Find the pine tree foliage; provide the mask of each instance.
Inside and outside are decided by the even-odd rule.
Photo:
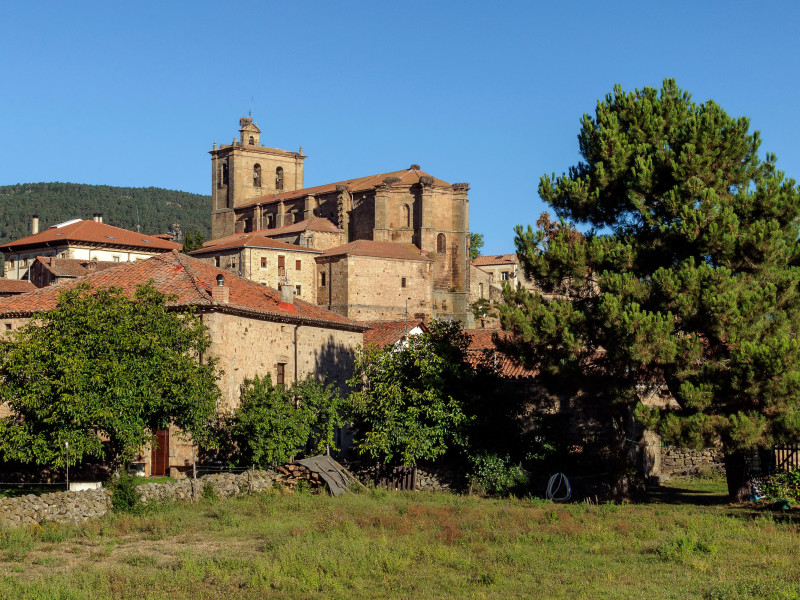
[[[55,182],[51,183],[34,183],[0,186],[0,244],[30,235],[31,217],[36,213],[40,218],[40,230],[62,222],[76,218],[89,219],[96,211],[104,214],[104,222],[118,227],[135,231],[139,225],[141,233],[150,234],[168,233],[174,223],[179,223],[183,231],[197,231],[208,237],[210,233],[210,196],[201,195],[158,188],[132,188]]]
[[[539,367],[552,386],[582,385],[611,405],[636,406],[637,419],[672,442],[698,447],[720,440],[728,452],[800,439],[800,315],[798,234],[800,230],[800,196],[795,182],[776,169],[774,154],[759,159],[760,133],[750,132],[748,118],[731,118],[713,101],[697,104],[669,78],[659,90],[650,87],[628,93],[618,86],[597,104],[595,116],[583,115],[579,139],[582,161],[561,176],[542,176],[538,192],[559,217],[553,222],[545,212],[535,229],[518,227],[515,243],[524,271],[557,299],[548,301],[539,294],[507,289],[502,325],[514,333],[513,350],[529,364]],[[662,410],[641,405],[641,397],[665,387],[681,408]]]

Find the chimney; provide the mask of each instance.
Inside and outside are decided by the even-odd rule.
[[[102,213],[96,212],[98,213],[94,213],[93,217],[93,221],[95,222],[102,223],[103,221],[103,217]]]
[[[32,218],[32,235],[38,234],[39,232],[39,216],[35,214]]]
[[[224,285],[224,274],[219,274],[216,278],[217,285],[212,290],[212,299],[215,303],[222,304],[229,304],[230,288]]]
[[[279,303],[279,307],[291,313],[295,313],[296,311],[294,303],[294,287],[289,285],[280,286],[281,300]]]

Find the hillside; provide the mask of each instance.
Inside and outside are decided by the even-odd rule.
[[[201,231],[207,240],[210,235],[210,196],[201,195],[158,188],[133,188],[66,183],[37,183],[0,186],[0,244],[31,234],[31,217],[37,213],[40,218],[40,229],[74,218],[91,219],[95,212],[103,213],[104,223],[136,231],[137,220],[142,233],[151,234],[168,233],[173,223],[179,223],[184,234],[190,231]]]

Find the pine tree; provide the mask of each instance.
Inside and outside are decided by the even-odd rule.
[[[515,334],[512,349],[529,364],[540,367],[551,388],[576,381],[614,409],[621,428],[620,446],[631,433],[625,426],[624,413],[634,407],[638,420],[670,442],[697,447],[720,442],[725,452],[731,494],[742,484],[743,451],[798,439],[800,432],[800,340],[796,339],[800,321],[798,234],[800,230],[800,197],[795,182],[776,169],[774,154],[759,160],[760,133],[749,131],[749,119],[729,117],[714,101],[697,104],[669,78],[659,91],[650,87],[625,93],[618,84],[597,106],[594,117],[584,114],[579,139],[582,161],[560,177],[541,177],[539,193],[560,219],[554,223],[545,212],[536,229],[517,227],[516,247],[526,274],[541,283],[542,291],[561,295],[552,302],[523,290],[507,290],[501,323]],[[665,386],[680,408],[661,410],[644,406],[639,399]]]

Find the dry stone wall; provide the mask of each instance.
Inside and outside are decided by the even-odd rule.
[[[0,498],[0,527],[31,526],[47,522],[58,523],[75,523],[102,516],[111,509],[110,495],[104,489],[69,492],[58,492],[37,496],[32,494],[14,498]]]
[[[171,502],[193,502],[208,496],[226,498],[267,491],[277,486],[292,490],[301,485],[306,486],[313,494],[325,488],[319,475],[299,464],[289,464],[270,470],[252,470],[239,474],[227,473],[211,474],[195,480],[185,479],[173,482],[144,484],[136,488],[143,504]],[[106,489],[75,492],[59,492],[40,495],[29,495],[13,498],[0,498],[0,527],[32,526],[44,523],[75,523],[101,517],[111,510],[111,495]]]
[[[723,455],[721,450],[716,448],[709,448],[701,450],[696,450],[671,446],[663,446],[661,450],[661,475],[692,475],[704,471],[724,468]]]

